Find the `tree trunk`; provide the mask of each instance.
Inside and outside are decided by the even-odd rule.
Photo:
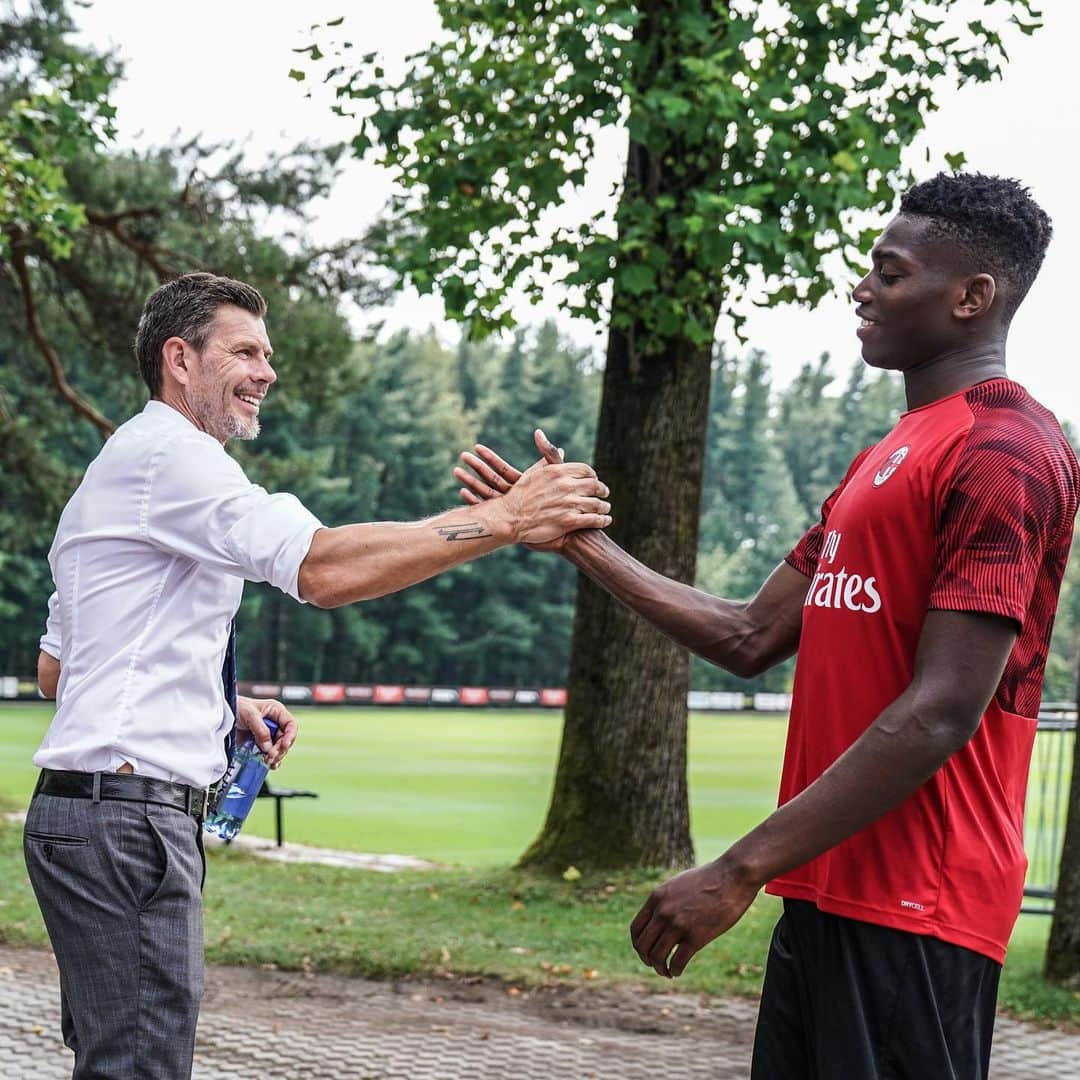
[[[690,655],[583,576],[579,580],[564,731],[553,796],[545,826],[520,863],[555,870],[575,867],[684,866],[693,863],[686,774],[686,702]],[[708,411],[711,348],[673,341],[664,352],[647,357],[635,356],[628,335],[613,330],[609,339],[595,459],[598,474],[611,489],[614,522],[609,532],[624,548],[661,573],[686,583],[694,579]]]
[[[542,831],[520,863],[557,871],[567,868],[680,867],[693,863],[686,772],[686,703],[690,667],[688,654],[584,577],[579,579],[563,737],[551,805]],[[616,272],[594,464],[612,494],[612,537],[629,552],[664,575],[686,583],[694,580],[704,468],[712,347],[675,334],[662,339],[637,317],[639,300],[620,287],[621,263]],[[649,249],[665,253],[657,288],[671,288],[682,279],[682,238],[667,229],[693,206],[693,191],[705,182],[693,153],[673,143],[654,149],[630,139],[623,196],[625,206],[669,206],[652,216],[653,235],[641,238]],[[632,76],[641,95],[665,78],[662,73],[683,58],[670,54],[667,28],[679,6],[670,0],[642,2],[634,37],[642,47]],[[687,305],[686,316],[701,325],[714,326],[720,309],[718,294]],[[640,237],[642,220],[631,223]]]
[[[1063,984],[1073,989],[1080,989],[1080,732],[1075,741],[1065,832],[1054,905],[1054,912],[1045,961],[1045,975],[1048,980]],[[1080,661],[1078,661],[1077,696],[1080,700]]]

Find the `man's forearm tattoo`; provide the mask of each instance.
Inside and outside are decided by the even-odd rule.
[[[480,524],[466,524],[438,527],[436,531],[449,542],[478,539],[493,535]]]

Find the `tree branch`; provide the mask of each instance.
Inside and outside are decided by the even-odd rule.
[[[110,228],[114,225],[124,221],[144,217],[160,217],[162,212],[161,206],[148,206],[146,207],[134,207],[106,214],[98,212],[88,212],[88,218],[96,218],[95,224]]]
[[[161,259],[160,250],[133,237],[123,225],[120,214],[106,214],[87,208],[86,215],[88,223],[109,233],[150,267],[162,282],[178,277],[180,272],[168,267]]]
[[[116,425],[100,412],[70,385],[55,349],[41,325],[27,263],[24,243],[21,235],[9,233],[11,244],[11,261],[22,298],[27,325],[31,338],[47,364],[58,392],[78,413],[93,424],[104,438],[108,438],[116,429]]]

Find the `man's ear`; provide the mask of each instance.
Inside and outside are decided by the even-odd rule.
[[[967,320],[985,316],[992,306],[996,295],[996,282],[990,274],[982,273],[974,276],[967,281],[960,298],[953,310],[954,317]]]
[[[181,385],[187,385],[190,379],[190,365],[194,354],[188,343],[181,338],[175,336],[166,340],[162,348],[162,361],[163,375],[168,375],[172,380]]]

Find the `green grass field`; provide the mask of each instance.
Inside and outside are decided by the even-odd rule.
[[[535,835],[548,807],[561,727],[561,713],[547,711],[434,710],[386,708],[297,710],[303,735],[272,782],[319,792],[318,800],[294,800],[285,806],[286,837],[292,841],[371,852],[413,854],[442,863],[475,866],[512,864]],[[694,715],[690,729],[690,782],[693,836],[700,858],[712,858],[770,811],[774,804],[786,727],[785,719],[721,715]],[[28,704],[0,708],[0,792],[25,805],[37,774],[30,760],[51,715],[51,706]],[[273,835],[272,805],[257,804],[244,831],[259,835]]]
[[[441,973],[490,975],[524,983],[559,981],[632,982],[657,991],[669,986],[640,967],[627,944],[627,923],[661,874],[587,875],[579,882],[548,881],[508,870],[543,822],[554,772],[562,716],[550,712],[383,710],[299,710],[303,738],[275,780],[282,785],[318,790],[319,800],[298,800],[286,809],[287,838],[324,846],[421,855],[454,869],[386,875],[326,868],[271,865],[231,851],[211,852],[207,894],[207,956],[212,962],[263,963],[382,976]],[[784,718],[695,714],[690,724],[690,785],[693,834],[699,862],[713,857],[773,808],[786,727]],[[690,966],[679,988],[714,993],[756,993],[778,903],[762,895],[745,918]],[[1001,983],[1000,1003],[1015,1014],[1057,1023],[1080,1024],[1080,996],[1043,983],[1040,973],[1050,920],[1041,916],[1020,916]],[[29,761],[52,712],[44,705],[0,707],[0,808],[25,805],[36,773]],[[45,937],[23,867],[18,827],[0,822],[0,941],[43,944]],[[248,830],[272,835],[271,808],[258,805]]]

